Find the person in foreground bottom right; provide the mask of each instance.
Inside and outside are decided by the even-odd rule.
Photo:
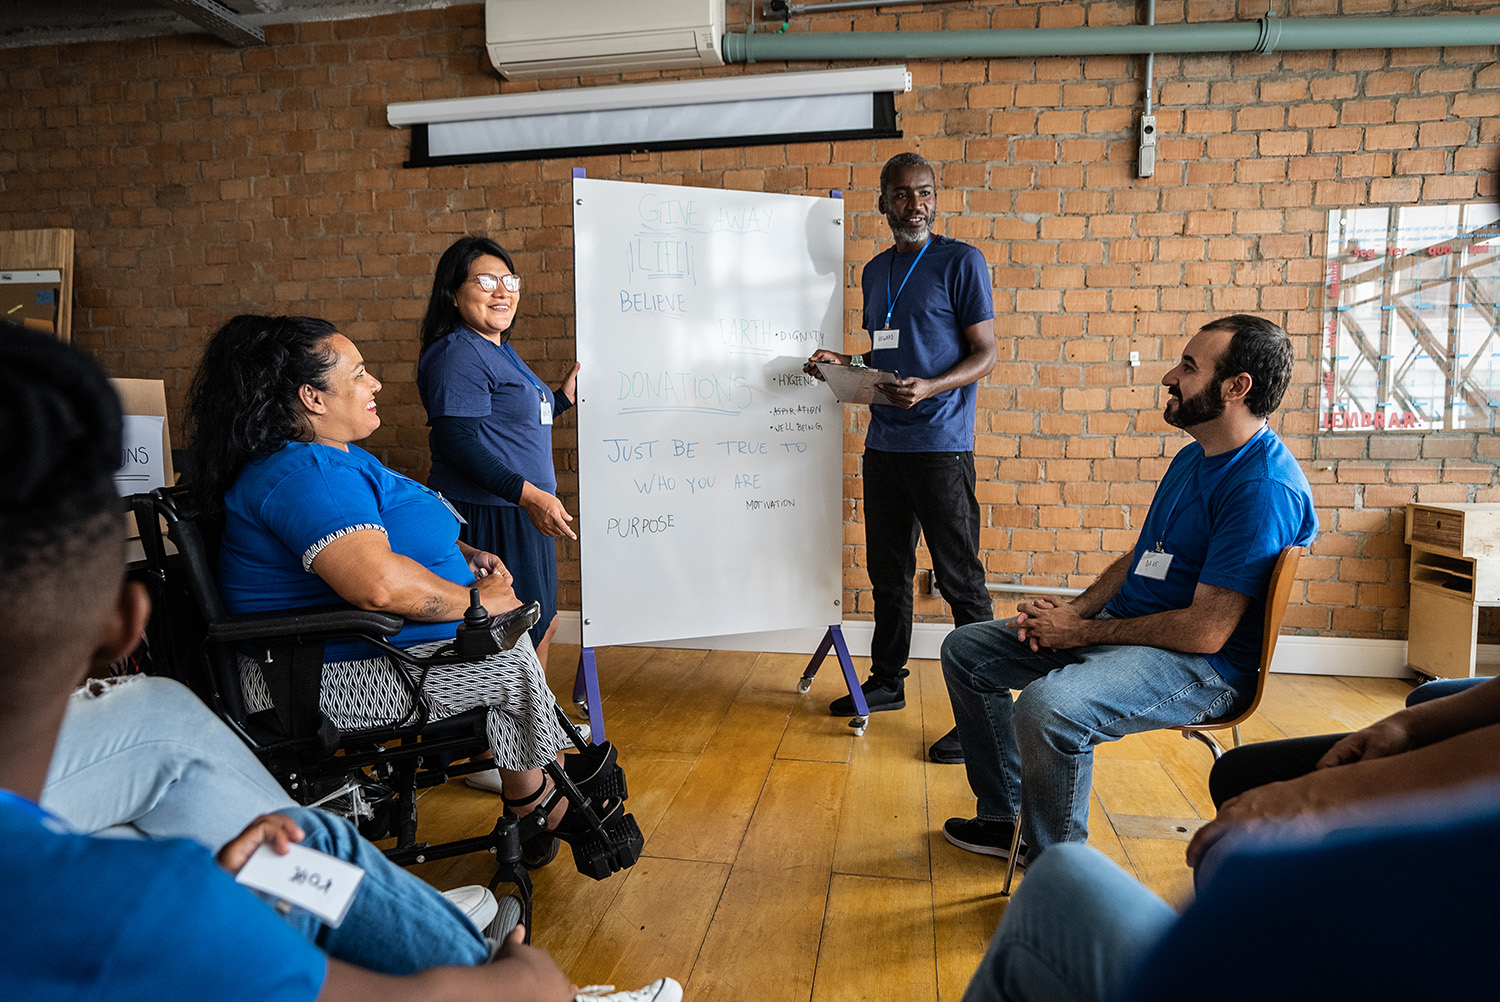
[[[1223,802],[1217,818],[1199,830],[1188,848],[1195,871],[1198,897],[1181,916],[1102,854],[1083,845],[1056,845],[1036,861],[1009,905],[963,1002],[1030,1000],[1158,1000],[1208,992],[1218,1001],[1272,999],[1464,998],[1497,983],[1489,951],[1500,938],[1500,915],[1490,904],[1500,885],[1500,681],[1491,680],[1455,694],[1415,704],[1354,734],[1251,745],[1225,754],[1210,779],[1216,795],[1257,775],[1269,780]],[[1298,772],[1291,751],[1319,741],[1323,750]]]

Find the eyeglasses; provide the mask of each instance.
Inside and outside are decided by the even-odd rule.
[[[521,286],[521,277],[515,274],[497,275],[489,273],[482,273],[473,277],[485,293],[494,293],[502,284],[508,292],[518,292]]]

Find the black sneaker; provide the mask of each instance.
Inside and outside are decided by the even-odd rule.
[[[981,819],[950,818],[943,824],[943,833],[946,840],[958,847],[975,853],[993,856],[1003,859],[1010,859],[1010,847],[1014,831],[1014,823]],[[1017,868],[1025,868],[1029,849],[1022,841],[1017,860]]]
[[[928,757],[933,762],[943,764],[962,764],[964,760],[963,750],[955,727],[933,743],[928,750]]]
[[[894,688],[889,687],[882,681],[873,676],[862,683],[860,688],[864,695],[870,713],[903,709],[906,704],[904,697],[904,686],[899,680]],[[831,702],[829,709],[831,716],[854,716],[856,712],[852,696],[846,695]]]

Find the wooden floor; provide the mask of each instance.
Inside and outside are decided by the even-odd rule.
[[[794,691],[806,658],[799,655],[613,648],[596,652],[609,736],[620,749],[631,793],[628,805],[645,835],[645,853],[634,867],[599,883],[576,873],[566,846],[556,862],[535,874],[534,943],[547,948],[577,984],[608,983],[634,987],[665,974],[682,981],[691,1002],[840,1002],[859,999],[958,1000],[1003,910],[1003,862],[959,850],[942,840],[944,819],[975,814],[963,767],[926,763],[923,750],[953,724],[939,664],[913,661],[905,711],[876,714],[863,738],[826,712],[827,702],[844,692],[836,666],[825,666],[808,695]],[[1096,757],[1089,841],[1170,901],[1182,903],[1191,891],[1182,851],[1190,832],[1213,814],[1205,780],[1212,760],[1204,745],[1160,731],[1101,746]],[[1256,716],[1243,728],[1246,742],[1359,728],[1397,709],[1412,685],[1399,680],[1276,675]],[[423,795],[421,837],[437,841],[489,829],[500,808],[498,797],[453,782]],[[485,882],[494,870],[489,856],[473,855],[415,868],[438,888]],[[555,692],[570,694],[578,648],[557,645],[548,672]],[[856,658],[862,678],[869,662]]]

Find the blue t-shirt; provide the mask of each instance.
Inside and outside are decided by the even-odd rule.
[[[545,400],[555,416],[559,412],[554,394],[530,369],[509,344],[498,346],[466,327],[460,327],[425,349],[418,362],[417,387],[428,418],[445,417],[480,418],[479,445],[536,487],[550,494],[557,493],[552,451],[552,427],[541,423],[540,401]],[[513,503],[477,485],[434,449],[428,483],[448,497],[468,503],[513,507]]]
[[[987,264],[978,248],[934,233],[923,254],[897,254],[893,246],[872,259],[863,270],[864,326],[870,333],[886,328],[886,310],[891,309],[890,328],[900,330],[897,347],[871,351],[869,366],[898,372],[902,377],[932,378],[949,370],[971,352],[963,330],[994,317],[992,289]],[[909,410],[883,404],[879,395],[871,406],[866,445],[870,448],[893,452],[973,451],[974,443],[976,384],[972,383],[925,399]]]
[[[1266,594],[1275,561],[1285,546],[1309,544],[1316,535],[1318,524],[1308,481],[1288,449],[1268,427],[1238,450],[1207,458],[1196,440],[1180,450],[1159,485],[1136,545],[1124,584],[1104,610],[1114,617],[1131,618],[1190,607],[1199,582],[1247,594],[1253,600],[1222,650],[1205,656],[1224,679],[1237,687],[1249,683],[1258,670]],[[1142,555],[1157,548],[1173,555],[1164,581],[1134,573]]]
[[[339,595],[312,570],[312,560],[330,542],[352,531],[373,528],[385,532],[392,551],[416,561],[438,576],[468,588],[475,579],[457,545],[459,520],[436,493],[384,466],[370,454],[352,443],[347,452],[318,443],[290,442],[269,457],[247,465],[225,497],[226,521],[219,559],[220,589],[229,612],[262,612],[341,602]],[[451,639],[456,633],[457,620],[443,623],[409,622],[391,642],[404,648],[432,640]],[[375,647],[355,641],[329,643],[324,653],[327,663],[375,656]]]
[[[224,1002],[309,1002],[319,994],[327,974],[327,958],[268,906],[218,868],[207,849],[187,840],[141,841],[70,834],[38,808],[11,793],[0,791],[0,911],[0,999],[30,1002],[160,1002],[169,998]]]

